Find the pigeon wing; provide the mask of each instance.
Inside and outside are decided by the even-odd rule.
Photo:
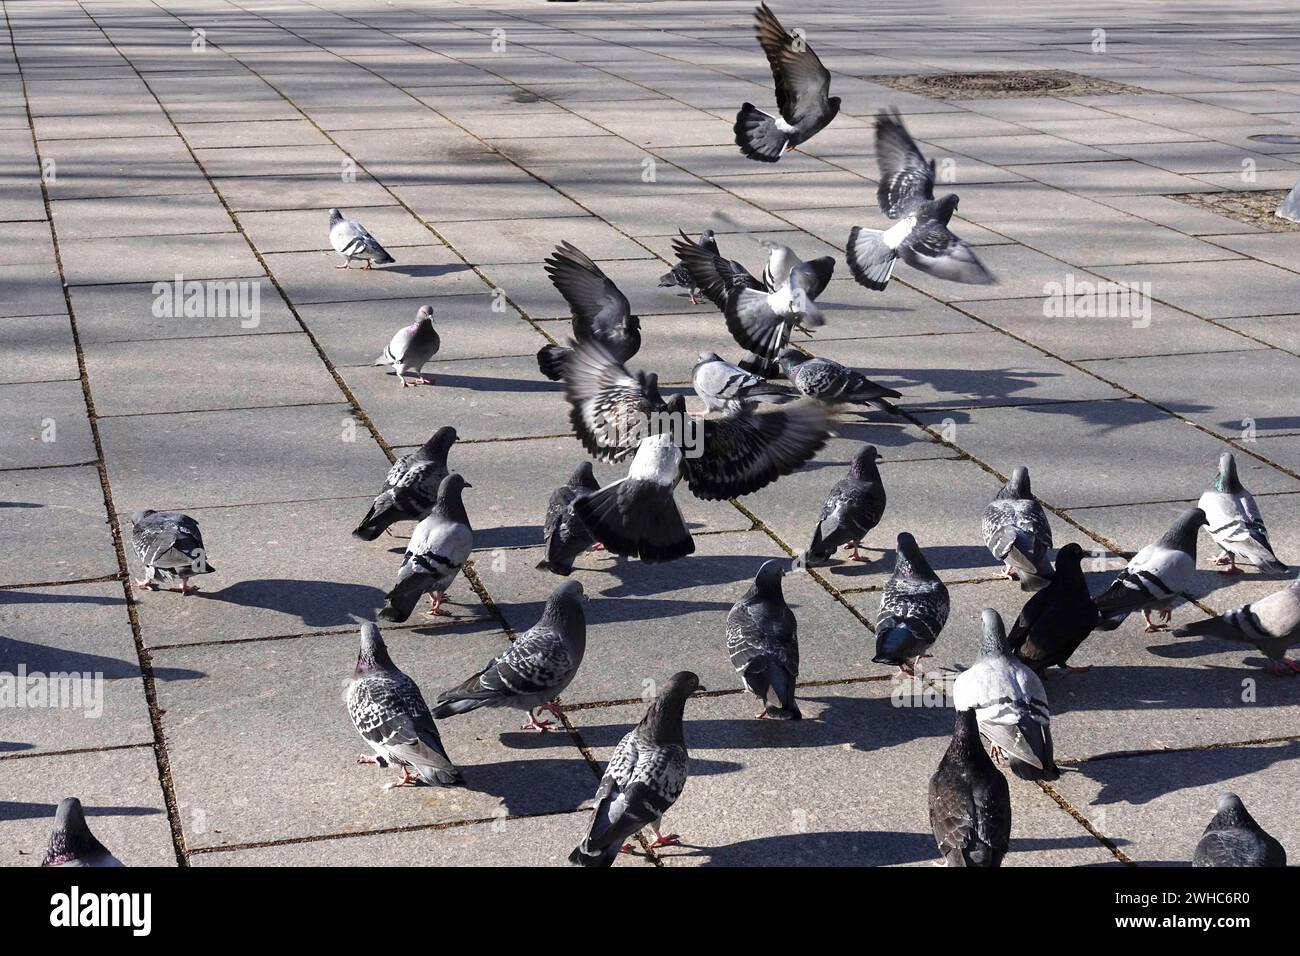
[[[727,416],[692,420],[698,441],[683,449],[683,465],[686,481],[693,494],[705,500],[719,500],[752,493],[803,465],[823,446],[829,433],[826,412],[815,402],[801,401],[774,408],[745,407]]]

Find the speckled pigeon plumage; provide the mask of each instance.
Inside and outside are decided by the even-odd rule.
[[[929,813],[933,833],[946,867],[998,867],[1009,848],[1011,828],[1011,804],[1008,784],[985,751],[981,742],[974,710],[967,709],[958,712],[951,742],[929,784]]]
[[[459,438],[456,430],[448,425],[440,428],[418,449],[395,462],[388,472],[383,489],[373,502],[369,510],[352,534],[362,540],[373,540],[395,523],[402,520],[421,520],[431,512],[436,500],[439,486],[448,473],[447,458],[450,447]]]
[[[1266,656],[1268,671],[1277,674],[1300,673],[1300,662],[1286,657],[1286,650],[1300,643],[1300,577],[1284,588],[1257,600],[1232,609],[1222,614],[1185,625],[1174,630],[1174,636],[1209,636],[1253,645]]]
[[[161,584],[177,580],[181,581],[181,593],[186,594],[195,589],[189,583],[190,577],[210,573],[216,570],[209,561],[197,520],[180,512],[161,512],[147,509],[133,513],[131,517],[133,549],[144,566],[144,577],[132,585],[140,589],[152,589]]]
[[[852,546],[854,560],[862,560],[858,553],[863,538],[879,523],[885,511],[886,495],[877,464],[880,457],[875,445],[865,445],[855,454],[847,475],[833,486],[822,507],[812,540],[802,558],[806,566],[817,566],[829,562],[841,547]]]
[[[760,567],[753,584],[728,613],[726,630],[728,654],[745,687],[762,703],[763,709],[755,716],[762,718],[799,720],[802,716],[794,696],[799,667],[799,654],[796,618],[784,599],[781,581],[787,562],[770,559]]]
[[[578,343],[597,342],[621,362],[625,362],[637,354],[642,342],[639,317],[633,314],[629,300],[600,267],[578,248],[567,241],[561,243],[545,261],[545,270],[555,287],[565,299],[571,310],[573,335]],[[539,370],[552,381],[562,380],[573,349],[555,345],[545,345],[537,354]]]
[[[885,586],[876,622],[876,650],[872,662],[894,664],[906,671],[914,670],[916,663],[934,643],[948,619],[950,604],[948,590],[935,573],[911,534],[904,532],[897,536],[895,570]]]
[[[1237,571],[1236,563],[1238,559],[1272,573],[1284,573],[1289,569],[1275,555],[1259,509],[1252,495],[1240,482],[1234,457],[1229,451],[1220,457],[1220,467],[1211,489],[1202,493],[1197,506],[1205,512],[1210,536],[1224,552],[1213,563],[1229,565],[1224,571]]]
[[[1216,814],[1207,826],[1193,853],[1193,867],[1286,867],[1287,854],[1281,843],[1265,831],[1253,818],[1237,795],[1227,791],[1219,797]]]
[[[461,498],[463,489],[473,487],[458,474],[452,472],[441,481],[433,508],[412,532],[394,588],[386,596],[386,603],[379,616],[385,620],[401,623],[409,618],[421,596],[427,593],[432,597],[431,614],[439,614],[445,594],[471,553],[473,544],[473,532]]]
[[[388,345],[373,364],[377,366],[390,366],[393,370],[403,388],[430,382],[429,378],[422,374],[422,368],[440,349],[440,339],[434,327],[432,308],[426,304],[419,309],[416,322],[400,329],[394,334]],[[408,380],[408,376],[414,376],[414,383]]]
[[[46,867],[120,867],[124,865],[93,835],[88,826],[80,800],[75,797],[66,797],[58,805],[55,816],[54,825],[41,866]]]
[[[885,399],[901,397],[901,393],[874,382],[855,370],[823,357],[810,357],[793,348],[786,348],[779,357],[779,368],[799,393],[829,405],[848,404],[866,405],[895,415],[899,415],[899,408]]]
[[[1081,566],[1083,551],[1077,543],[1069,542],[1058,551],[1053,575],[1047,586],[1030,597],[1012,626],[1008,639],[1017,657],[1040,675],[1052,666],[1067,668],[1069,659],[1097,625],[1101,617],[1093,601]]]
[[[1045,587],[1052,574],[1049,556],[1053,545],[1051,528],[1044,508],[1032,495],[1028,470],[1021,465],[1015,469],[1011,477],[985,510],[982,523],[983,540],[993,556],[1003,563],[1005,577],[1019,581],[1022,590],[1035,591]]]
[[[348,268],[355,258],[365,261],[364,269],[370,269],[373,264],[383,265],[393,263],[394,259],[384,248],[360,223],[345,219],[339,209],[333,207],[329,212],[330,238],[331,246],[345,261],[337,268]]]
[[[707,351],[699,353],[699,360],[692,372],[692,384],[697,394],[711,411],[736,411],[748,404],[789,401],[799,396],[792,387],[769,382],[761,376],[747,371],[723,359],[715,352]]]
[[[1206,522],[1205,512],[1198,508],[1185,510],[1170,529],[1155,543],[1140,550],[1104,592],[1094,599],[1101,616],[1097,630],[1114,630],[1132,612],[1142,610],[1148,632],[1165,629],[1165,624],[1158,625],[1151,620],[1151,611],[1157,611],[1165,623],[1169,621],[1172,605],[1190,584],[1195,573],[1197,532]]]
[[[587,549],[596,543],[595,539],[574,511],[574,502],[579,496],[597,491],[600,487],[593,474],[591,462],[583,462],[573,472],[566,484],[556,489],[549,499],[544,522],[545,556],[536,568],[567,576],[572,573],[574,560]]]

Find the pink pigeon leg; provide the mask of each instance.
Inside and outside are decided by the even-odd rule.
[[[655,838],[649,845],[651,849],[655,849],[666,846],[680,845],[681,841],[680,836],[674,833],[661,833],[657,825],[653,824],[650,826],[655,834]]]
[[[553,730],[555,725],[548,721],[539,721],[533,711],[529,710],[528,715],[529,721],[521,726],[521,729],[528,730],[534,730],[538,732],[547,732]]]

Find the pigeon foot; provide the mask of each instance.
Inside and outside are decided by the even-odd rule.
[[[556,729],[556,725],[552,722],[538,719],[534,712],[529,710],[529,721],[521,726],[521,729],[528,730],[533,730],[542,733],[548,732]]]
[[[350,269],[350,262],[346,262],[335,266],[336,269]]]
[[[357,757],[357,763],[363,765],[386,766],[386,761],[381,760],[378,756],[363,754]]]
[[[418,782],[419,778],[411,772],[409,768],[403,767],[403,775],[402,779],[396,782],[390,782],[384,785],[383,789],[387,790],[407,786],[413,785]]]
[[[681,844],[680,835],[673,833],[664,834],[660,833],[656,833],[656,837],[649,845],[651,849],[655,849],[666,846],[676,846]]]
[[[156,588],[152,580],[148,579],[136,580],[132,579],[131,584],[132,589],[139,590],[155,590]]]
[[[366,260],[365,264],[362,268],[363,272],[369,270],[373,268],[373,264],[371,260]]]

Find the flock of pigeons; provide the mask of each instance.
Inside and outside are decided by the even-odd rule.
[[[683,233],[673,246],[679,262],[659,282],[715,304],[744,356],[735,365],[712,351],[700,353],[691,384],[710,414],[690,415],[683,395],[663,396],[655,373],[625,367],[641,348],[641,326],[625,295],[582,250],[564,241],[545,262],[546,273],[572,309],[573,340],[538,352],[539,372],[564,386],[573,432],[592,458],[630,464],[626,477],[601,488],[585,460],[550,498],[544,519],[545,555],[538,568],[566,578],[588,548],[652,563],[682,559],[696,547],[673,494],[681,480],[701,500],[725,500],[752,493],[809,462],[831,434],[831,412],[848,404],[898,416],[897,393],[826,357],[814,357],[790,344],[791,333],[825,324],[815,302],[833,274],[832,256],[804,262],[788,247],[771,241],[761,278],[722,254],[711,229],[693,240]],[[1028,470],[1020,466],[982,515],[983,540],[1008,577],[1031,595],[1009,632],[995,610],[984,610],[981,656],[951,683],[958,716],[951,743],[929,785],[930,818],[939,850],[948,866],[997,866],[1007,851],[1011,828],[1009,788],[995,758],[1024,780],[1056,779],[1047,695],[1041,678],[1053,667],[1074,672],[1068,660],[1093,630],[1110,630],[1140,610],[1150,631],[1164,629],[1195,573],[1198,530],[1207,527],[1225,573],[1240,573],[1239,562],[1283,574],[1255,501],[1239,480],[1233,455],[1224,453],[1213,486],[1159,540],[1141,549],[1100,595],[1089,594],[1079,544],[1065,544],[1051,562],[1052,532],[1046,511],[1032,495]],[[388,785],[463,786],[435,722],[487,706],[521,710],[528,730],[549,731],[563,715],[555,700],[572,682],[585,656],[585,594],[580,581],[564,579],[550,594],[539,621],[484,667],[428,704],[416,683],[393,663],[377,626],[367,621],[346,699],[349,715],[371,751],[358,762],[401,769],[401,779]],[[792,570],[831,563],[844,547],[859,562],[862,540],[883,518],[887,500],[874,446],[864,445],[824,501],[805,551],[792,560],[768,560],[726,618],[726,652],[764,719],[799,720],[797,620],[782,596],[782,578]],[[472,551],[474,534],[461,494],[470,484],[447,465],[457,431],[439,427],[421,448],[397,461],[353,536],[373,541],[399,521],[417,521],[379,618],[404,623],[426,594],[434,616]],[[875,130],[881,211],[896,224],[884,231],[853,227],[845,254],[855,280],[874,291],[886,288],[898,259],[942,279],[981,283],[995,281],[966,244],[947,229],[958,197],[934,198],[935,164],[923,156],[896,113],[880,113]],[[601,782],[589,831],[568,858],[581,865],[609,865],[647,825],[657,847],[678,842],[658,826],[687,783],[684,704],[700,686],[697,675],[683,670],[664,682],[639,724],[618,743]],[[756,31],[775,78],[779,117],[744,103],[735,123],[736,143],[750,159],[773,162],[832,122],[841,102],[828,96],[830,76],[805,40],[787,33],[766,5],[759,6]],[[912,535],[902,532],[876,620],[874,660],[927,680],[918,667],[948,622],[949,594]],[[1259,601],[1177,629],[1175,635],[1210,635],[1256,646],[1274,674],[1300,672],[1285,650],[1300,641],[1299,581]],[[177,582],[189,594],[191,577],[212,572],[197,521],[179,512],[140,511],[131,517],[133,547],[145,570],[137,589]],[[1196,865],[1283,865],[1285,850],[1256,824],[1237,797],[1226,793],[1194,854]],[[440,348],[430,306],[396,334],[374,364],[390,366],[402,386],[429,383],[421,369]],[[80,803],[70,796],[59,807],[46,865],[120,865],[87,829]],[[387,264],[394,260],[365,228],[331,209],[330,241],[343,263]]]

